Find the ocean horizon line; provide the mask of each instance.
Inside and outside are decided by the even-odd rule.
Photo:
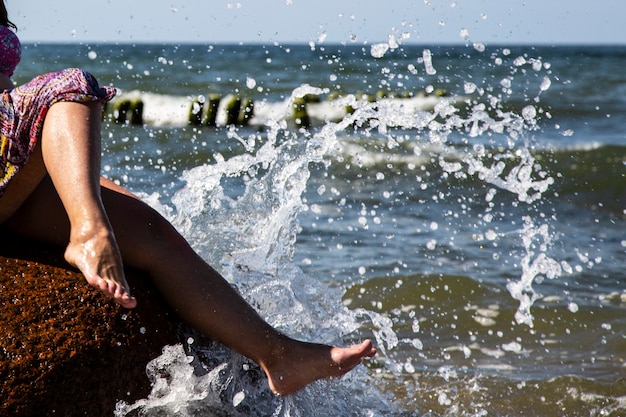
[[[103,40],[55,40],[51,41],[45,40],[22,40],[23,45],[60,45],[64,46],[100,44],[107,45],[123,45],[127,46],[138,45],[181,45],[190,46],[201,45],[224,46],[284,46],[291,47],[295,46],[302,47],[369,47],[383,43],[388,43],[384,41],[355,43],[341,42],[288,42],[270,41],[266,42],[256,41],[193,41],[189,40],[181,41],[174,40],[170,41],[140,40],[136,41],[130,40],[115,41]],[[399,45],[396,49],[401,49],[407,47],[472,47],[477,44],[495,48],[508,47],[592,47],[626,47],[626,42],[544,42],[540,43],[524,42],[486,42],[473,41],[469,42],[406,42]]]

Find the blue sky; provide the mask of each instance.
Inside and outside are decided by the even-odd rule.
[[[219,42],[268,43],[376,43],[395,39],[405,43],[455,43],[476,42],[496,44],[561,44],[566,43],[589,44],[597,43],[626,44],[626,0],[363,0],[357,1],[335,0],[153,0],[56,0],[49,2],[38,0],[5,0],[11,19],[19,28],[19,35],[23,42],[41,41],[58,42],[143,42],[147,41],[215,43]]]

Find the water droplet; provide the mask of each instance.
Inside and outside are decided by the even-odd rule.
[[[377,58],[382,58],[389,49],[389,44],[387,43],[379,43],[371,46],[370,53],[372,57]]]
[[[502,345],[502,350],[517,353],[521,353],[522,349],[522,347],[520,343],[516,342],[512,342],[507,344]]]
[[[236,407],[240,405],[241,403],[245,398],[245,394],[243,391],[239,391],[241,392],[236,393],[233,398],[233,405]]]
[[[484,52],[485,50],[485,46],[483,43],[475,42],[473,44],[474,49],[479,52]]]
[[[475,92],[477,87],[474,83],[470,82],[465,82],[464,85],[464,92],[467,94],[471,94]]]
[[[428,75],[432,75],[436,74],[436,71],[432,63],[432,55],[430,50],[428,49],[424,49],[422,54],[425,70]]]
[[[535,118],[537,114],[536,108],[531,105],[527,105],[529,106],[524,107],[522,111],[522,115],[525,120],[530,121],[534,121]]]

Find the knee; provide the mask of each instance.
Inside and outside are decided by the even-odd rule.
[[[156,241],[166,245],[173,244],[179,244],[185,240],[182,237],[172,224],[161,215],[153,209],[151,209],[151,214],[148,219],[147,224],[149,231],[149,236]]]
[[[136,249],[142,253],[145,260],[149,264],[144,266],[149,268],[156,264],[181,255],[185,251],[192,250],[188,243],[169,221],[159,214],[156,210],[149,208],[143,221],[144,229],[141,233],[142,237]]]

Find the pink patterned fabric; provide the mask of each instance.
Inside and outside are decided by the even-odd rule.
[[[26,163],[36,144],[40,140],[46,115],[50,107],[55,103],[62,101],[82,102],[99,101],[104,102],[108,101],[115,95],[116,91],[113,87],[100,87],[94,77],[89,73],[79,69],[67,69],[62,71],[45,74],[37,77],[28,83],[11,90],[7,90],[0,94],[0,197],[12,178]]]
[[[6,26],[0,26],[0,73],[10,77],[12,76],[21,59],[21,55],[22,49],[20,41],[14,32]]]

